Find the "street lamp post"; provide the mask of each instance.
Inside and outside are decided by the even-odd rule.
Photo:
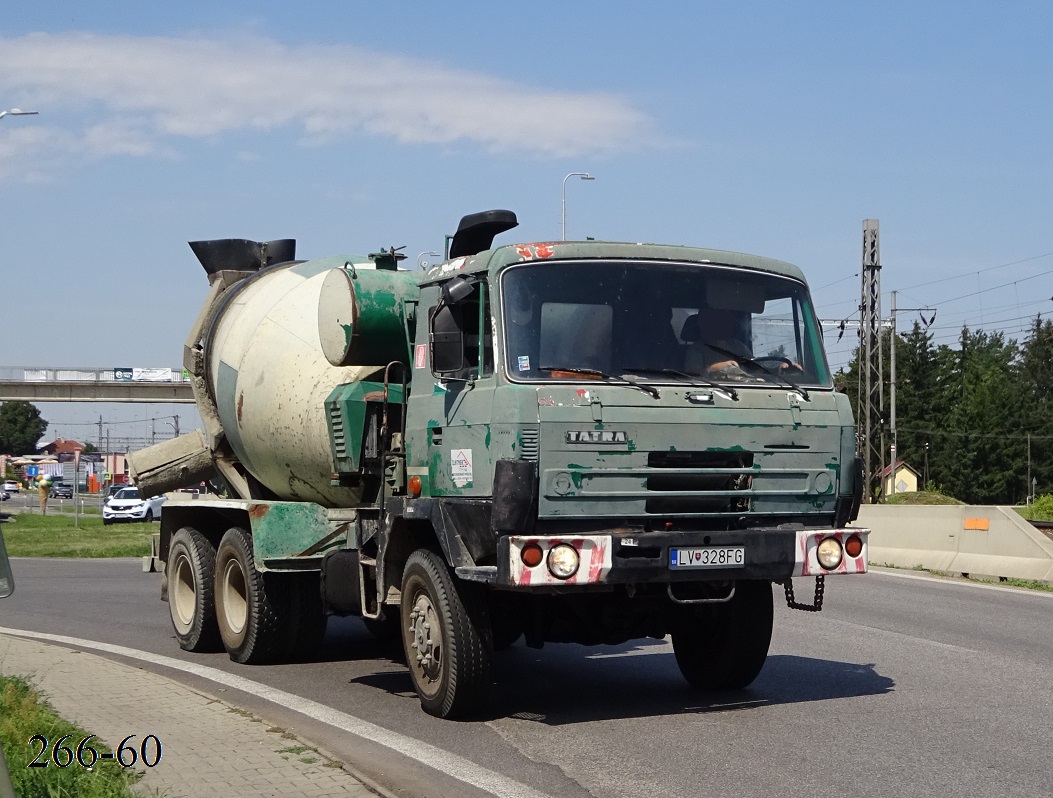
[[[591,181],[595,179],[590,173],[570,173],[564,178],[562,183],[561,230],[561,240],[566,241],[566,184],[568,179],[576,176],[583,180]]]
[[[7,116],[37,115],[39,113],[35,111],[24,111],[17,108],[13,108],[9,110],[0,110],[0,118]]]
[[[423,270],[427,266],[427,262],[423,259],[426,257],[439,257],[440,253],[433,251],[426,251],[419,254],[417,258],[417,264],[419,268]]]

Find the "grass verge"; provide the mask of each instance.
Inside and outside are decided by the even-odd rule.
[[[0,527],[3,533],[9,555],[19,557],[51,557],[102,558],[144,556],[150,554],[150,537],[159,530],[158,524],[144,522],[103,525],[101,517],[82,516],[77,527],[72,516],[20,513],[8,517]]]
[[[21,798],[132,798],[131,786],[140,777],[135,771],[127,770],[114,761],[99,761],[89,770],[74,759],[68,767],[60,768],[52,760],[54,746],[65,736],[70,736],[63,745],[74,751],[90,733],[64,720],[21,678],[0,676],[0,742],[6,758],[15,794]],[[88,745],[98,753],[111,750],[96,738],[88,742],[81,754],[85,762],[91,761]],[[40,743],[28,743],[34,735],[41,735],[48,740],[48,750],[39,758]],[[38,762],[49,761],[48,767],[28,767],[35,757]],[[65,751],[60,751],[58,755],[65,762]]]

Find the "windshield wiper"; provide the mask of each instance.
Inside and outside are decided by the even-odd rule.
[[[620,384],[635,388],[644,392],[656,399],[660,398],[659,390],[655,387],[624,376],[615,376],[596,369],[577,367],[549,366],[541,366],[540,371],[561,371],[571,373],[595,376],[613,384]]]
[[[633,373],[647,373],[669,375],[675,376],[695,387],[705,387],[716,390],[726,394],[736,401],[739,399],[737,390],[730,386],[725,386],[705,379],[700,376],[669,368],[659,368],[627,366],[623,367],[625,371]]]
[[[752,367],[774,378],[778,381],[799,393],[805,401],[810,401],[809,395],[806,389],[778,373],[761,364],[755,359],[737,354],[727,349],[711,344],[706,344],[707,347],[734,360],[738,364]]]

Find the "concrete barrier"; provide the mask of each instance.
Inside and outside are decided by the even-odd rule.
[[[870,562],[876,565],[886,564],[904,568],[921,567],[930,570],[990,578],[1011,578],[1053,582],[1053,541],[1022,518],[1012,508],[993,506],[917,506],[864,505],[855,524],[872,529],[868,542]]]

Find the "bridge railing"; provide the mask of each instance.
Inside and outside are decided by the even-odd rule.
[[[0,381],[5,382],[171,382],[179,383],[189,382],[189,376],[182,368],[112,368],[58,367],[0,366]]]

